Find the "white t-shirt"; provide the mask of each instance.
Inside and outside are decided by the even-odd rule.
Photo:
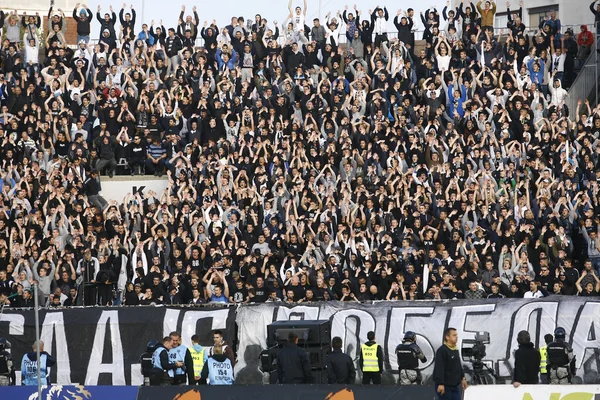
[[[292,18],[292,22],[294,27],[295,32],[303,31],[304,29],[305,21],[305,17],[303,13],[302,12],[299,14],[296,13]]]

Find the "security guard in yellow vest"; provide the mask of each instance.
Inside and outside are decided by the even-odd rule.
[[[546,345],[539,349],[541,358],[540,365],[540,382],[543,384],[549,384],[548,378],[547,371],[547,348],[548,344],[552,342],[554,339],[552,334],[545,334],[544,339]]]
[[[381,384],[381,376],[383,369],[383,349],[375,341],[375,333],[371,330],[367,335],[368,341],[361,346],[361,352],[359,362],[359,367],[361,368],[363,375],[362,383],[365,384]]]
[[[193,362],[194,377],[195,381],[189,383],[192,385],[197,384],[195,385],[200,385],[200,376],[205,363],[207,361],[208,355],[206,349],[202,347],[199,343],[199,339],[197,335],[191,336],[192,346],[188,349],[191,355]]]

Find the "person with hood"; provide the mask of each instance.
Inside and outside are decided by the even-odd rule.
[[[552,74],[552,83],[548,85],[548,89],[550,93],[551,97],[551,104],[557,106],[563,103],[568,94],[568,93],[562,86],[560,79],[555,77],[556,70]]]
[[[37,352],[37,341],[32,346],[32,352],[26,353],[23,357],[21,364],[21,374],[22,384],[25,386],[37,386],[38,382],[37,375],[38,375]],[[44,342],[40,340],[39,342],[40,354],[40,365],[39,363],[41,384],[44,386],[50,385],[49,368],[53,367],[56,363],[55,359],[51,355],[44,351]]]
[[[97,10],[97,16],[96,14],[97,19],[100,23],[100,29],[101,35],[100,40],[104,40],[103,33],[107,29],[110,37],[116,40],[115,25],[117,18],[111,5],[110,8],[111,14],[105,13],[103,19],[100,14],[101,8],[99,4]]]
[[[201,373],[200,380],[205,382],[210,385],[233,385],[234,381],[234,371],[233,366],[229,358],[224,354],[221,346],[215,346],[213,349],[213,353],[205,362]]]
[[[372,44],[372,39],[373,27],[369,20],[362,20],[361,24],[358,26],[360,33],[362,43],[363,41],[364,47],[364,53],[367,53],[367,46],[371,46]]]
[[[594,43],[594,37],[592,32],[588,30],[587,25],[581,25],[581,32],[578,34],[577,39],[578,50],[577,57],[580,61],[580,63],[584,63],[588,57],[591,52],[591,47]]]
[[[73,18],[77,23],[77,43],[81,43],[82,41],[86,44],[90,42],[91,23],[93,16],[92,12],[85,4],[81,5],[81,10],[78,2],[73,11]]]
[[[518,333],[517,340],[519,347],[515,352],[515,366],[513,376],[513,387],[518,387],[522,384],[538,384],[538,374],[540,366],[540,362],[541,358],[540,353],[531,342],[529,333],[523,330]]]
[[[202,382],[201,379],[201,374],[208,359],[208,352],[204,347],[199,344],[199,339],[198,335],[194,334],[191,338],[192,346],[188,348],[190,354],[192,359],[193,369],[191,372],[193,372],[194,381],[190,379],[189,385],[198,385]]]

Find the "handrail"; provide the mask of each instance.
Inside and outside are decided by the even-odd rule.
[[[595,91],[594,102],[594,106],[598,104],[598,79],[599,75],[598,60],[598,26],[592,25],[594,28],[594,48],[582,66],[580,71],[569,89],[565,102],[571,114],[575,112],[578,100],[587,99],[592,89]],[[570,115],[573,120],[575,115]]]

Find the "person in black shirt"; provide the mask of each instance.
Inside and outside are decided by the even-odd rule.
[[[354,363],[351,357],[342,351],[342,347],[343,343],[341,337],[334,337],[332,340],[332,344],[333,352],[328,356],[326,365],[328,380],[328,384],[355,384],[356,374]]]
[[[258,277],[256,281],[256,286],[254,289],[254,296],[251,301],[257,303],[263,303],[267,300],[269,295],[268,290],[264,283],[264,278],[260,277]]]
[[[239,277],[239,273],[235,272],[233,274],[235,282],[233,290],[230,290],[230,296],[229,301],[232,303],[246,303],[249,301],[248,294],[248,290],[244,287],[244,283]]]
[[[277,357],[277,368],[278,382],[281,384],[295,384],[312,383],[311,365],[307,352],[297,346],[298,340],[297,334],[290,332],[288,336],[288,341],[286,345],[279,353]]]
[[[518,387],[522,384],[539,384],[538,376],[541,358],[539,350],[535,349],[533,344],[530,339],[530,334],[526,331],[521,331],[518,333],[517,340],[519,347],[515,353],[515,367],[513,375],[513,386]]]
[[[436,352],[433,379],[438,399],[459,400],[462,398],[462,391],[466,389],[467,385],[462,366],[462,361],[459,350],[456,346],[458,339],[458,335],[455,328],[446,328],[444,335],[444,343]]]

